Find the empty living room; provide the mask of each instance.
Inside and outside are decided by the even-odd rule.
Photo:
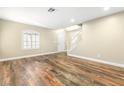
[[[0,85],[3,86],[124,86],[124,25],[124,7],[0,7]]]

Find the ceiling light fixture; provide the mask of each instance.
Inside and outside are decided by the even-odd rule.
[[[49,7],[48,12],[53,12],[57,9],[53,8],[50,8]]]
[[[71,21],[72,23],[76,21],[72,18],[70,21]]]
[[[104,7],[104,11],[108,11],[110,8],[111,7]]]

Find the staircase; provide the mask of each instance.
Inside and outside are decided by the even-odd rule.
[[[79,42],[82,38],[82,29],[80,28],[81,29],[77,29],[71,38],[70,45],[68,51],[69,52],[76,48],[79,44]]]

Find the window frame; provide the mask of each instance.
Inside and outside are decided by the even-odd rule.
[[[26,30],[24,32],[23,30],[22,37],[22,49],[25,50],[35,50],[40,49],[40,33],[38,31]],[[24,41],[25,43],[24,36],[25,33],[29,33],[33,34],[34,33],[38,34],[39,38],[39,43],[38,41],[39,45],[38,48],[34,47],[36,48],[32,48],[32,44],[33,42],[31,40],[31,48],[25,48]],[[32,38],[31,37],[31,39],[32,39]],[[36,45],[36,42],[35,43]]]

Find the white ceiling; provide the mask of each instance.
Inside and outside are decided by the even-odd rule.
[[[103,7],[81,7],[75,8],[59,7],[55,7],[56,11],[55,11],[51,13],[48,12],[49,7],[36,7],[38,8],[32,7],[24,7],[20,8],[12,7],[14,8],[6,7],[2,8],[1,6],[0,11],[0,18],[10,20],[27,24],[35,25],[44,27],[53,29],[57,29],[66,27],[77,24],[82,23],[89,20],[100,17],[112,14],[118,12],[123,11],[124,9],[124,7],[118,8],[111,7],[110,10],[106,11],[103,10]],[[74,22],[70,22],[71,18],[72,19],[76,20]]]

